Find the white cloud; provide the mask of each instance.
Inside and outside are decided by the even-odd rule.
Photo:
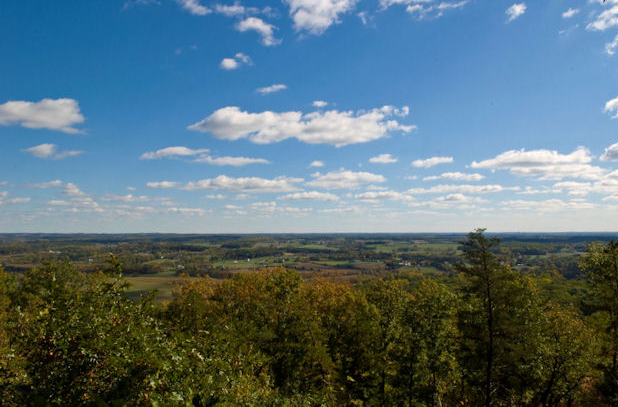
[[[411,165],[418,168],[429,168],[440,164],[451,163],[454,161],[453,157],[432,157],[427,159],[421,160],[421,159],[413,161]]]
[[[569,8],[568,10],[562,13],[562,17],[566,19],[567,19],[572,17],[580,12],[580,9],[575,8]]]
[[[76,156],[82,154],[82,151],[74,151],[76,150],[58,152],[56,144],[45,143],[40,145],[28,148],[22,151],[34,156],[38,158],[47,158],[57,160],[72,156]]]
[[[618,26],[618,5],[613,5],[612,7],[602,12],[596,16],[595,20],[587,25],[587,30],[596,31],[603,31],[608,29],[614,27]]]
[[[236,69],[240,66],[238,62],[233,58],[224,58],[220,63],[220,67],[225,70],[232,70]]]
[[[479,208],[474,204],[485,203],[488,201],[479,197],[472,197],[459,193],[453,193],[447,195],[438,197],[433,200],[421,202],[412,202],[408,203],[408,206],[416,208],[423,207],[429,207],[433,209],[447,209],[451,210],[454,208],[460,210],[474,210]]]
[[[277,212],[278,213],[282,213],[301,214],[305,212],[309,212],[313,209],[308,208],[286,207],[279,207],[276,202],[257,202],[250,205],[250,209],[257,212],[268,214]],[[241,211],[242,212],[238,214],[246,214]]]
[[[618,47],[618,36],[617,34],[613,41],[612,41],[605,44],[605,52],[610,56],[615,54],[616,47]]]
[[[374,163],[384,163],[382,164],[394,163],[398,161],[397,158],[391,156],[391,154],[380,154],[380,155],[373,157],[369,159],[369,162]]]
[[[54,144],[45,143],[40,145],[28,148],[24,150],[22,150],[38,158],[48,158],[54,155],[56,149],[56,145]]]
[[[86,195],[79,188],[76,184],[70,182],[65,184],[62,193],[66,195],[73,196],[81,196]]]
[[[216,4],[214,8],[215,12],[222,14],[229,17],[240,16],[250,13],[257,12],[257,9],[247,8],[237,3],[232,4],[234,5],[228,5]]]
[[[206,15],[212,12],[210,9],[200,4],[199,0],[176,0],[182,7],[182,8],[186,10],[193,15],[197,15],[202,16]]]
[[[513,200],[501,202],[502,208],[506,210],[527,211],[533,210],[541,213],[548,212],[555,212],[567,210],[585,210],[592,209],[596,206],[591,203],[572,200],[573,201],[563,201],[559,199],[549,199],[551,200],[539,201]]]
[[[163,211],[164,213],[173,214],[194,215],[201,216],[205,215],[207,212],[206,210],[198,208],[194,208],[174,207],[169,207],[171,208],[167,208]]]
[[[52,180],[54,181],[50,181],[41,183],[28,184],[29,189],[30,188],[39,189],[44,189],[54,187],[59,187],[63,185],[63,184],[61,180]]]
[[[274,31],[276,27],[270,24],[265,22],[261,19],[256,17],[250,17],[238,22],[235,27],[238,31],[242,32],[251,31],[256,31],[261,37],[262,44],[268,46],[273,46],[279,44],[282,40],[274,38]]]
[[[260,158],[236,157],[227,156],[221,157],[216,157],[204,156],[194,160],[194,162],[208,163],[209,164],[223,166],[227,165],[234,166],[238,167],[251,164],[270,164],[270,161]]]
[[[345,206],[347,207],[335,208],[327,209],[323,209],[319,211],[320,213],[331,214],[353,213],[358,214],[362,212],[361,208],[357,206]]]
[[[127,202],[125,203],[134,202],[144,202],[149,200],[149,198],[145,196],[134,196],[131,194],[125,195],[107,194],[103,196],[102,195],[101,200],[111,202]]]
[[[47,129],[60,131],[73,134],[83,132],[72,126],[83,122],[84,118],[80,112],[79,106],[76,100],[65,98],[59,99],[43,99],[38,102],[16,101],[10,101],[0,105],[0,125],[10,125],[17,124],[27,128],[36,129]]]
[[[437,176],[432,176],[424,177],[423,181],[441,180],[466,181],[468,182],[473,181],[479,181],[485,178],[483,175],[476,173],[469,174],[458,172],[447,172]]]
[[[256,92],[263,94],[268,94],[278,92],[282,90],[287,89],[287,86],[283,84],[273,84],[273,85],[256,89]]]
[[[279,113],[268,111],[253,113],[242,111],[237,107],[231,106],[219,109],[201,121],[188,127],[189,129],[202,132],[209,132],[217,138],[229,140],[247,139],[258,144],[268,144],[282,141],[289,138],[294,138],[309,144],[331,144],[338,147],[350,144],[367,142],[386,137],[389,131],[411,132],[416,126],[403,125],[389,117],[394,116],[406,116],[410,110],[405,106],[401,109],[396,109],[391,106],[385,106],[379,109],[358,112],[333,110],[322,112],[318,111],[306,114],[293,111]]]
[[[507,22],[510,22],[516,19],[522,15],[526,12],[527,7],[525,3],[517,3],[512,5],[504,12],[506,13],[508,17]]]
[[[511,190],[518,190],[518,187],[504,187],[500,185],[476,185],[464,184],[460,185],[450,184],[444,184],[440,185],[437,185],[430,188],[412,188],[405,192],[412,194],[444,193],[484,194],[485,193],[494,193]]]
[[[436,202],[449,203],[472,203],[470,202],[477,203],[483,203],[488,201],[481,198],[467,196],[463,194],[459,193],[455,193],[453,194],[449,194],[445,196],[439,197],[435,199]]]
[[[68,197],[67,200],[52,200],[48,202],[49,205],[56,206],[70,206],[63,211],[67,212],[104,212],[104,209],[100,207],[98,203],[88,196],[82,191],[79,188],[76,184],[70,182],[65,184],[58,180],[37,184],[29,184],[28,187],[41,189],[55,187],[63,187],[62,193]]]
[[[290,14],[294,22],[294,28],[298,31],[306,31],[312,34],[318,35],[323,33],[327,28],[334,24],[340,23],[339,16],[353,10],[358,0],[282,0],[290,6]]]
[[[164,189],[167,188],[173,188],[179,185],[178,184],[177,182],[165,181],[160,181],[158,182],[147,182],[147,187],[154,188],[160,188]]]
[[[597,179],[603,175],[605,171],[599,167],[590,165],[592,158],[588,150],[583,147],[579,147],[573,152],[569,154],[561,154],[554,150],[546,150],[544,149],[525,151],[525,149],[519,150],[511,150],[503,153],[492,159],[472,163],[471,168],[498,169],[507,169],[513,174],[520,176],[528,176],[554,180],[568,177],[572,178]]]
[[[51,200],[47,202],[48,205],[57,206],[66,206],[70,205],[70,203],[69,201],[61,200]]]
[[[414,199],[409,195],[403,194],[399,192],[387,190],[385,191],[374,191],[364,192],[359,194],[355,194],[354,198],[361,201],[374,203],[379,202],[384,200],[405,201],[409,201]]]
[[[80,155],[84,152],[80,151],[66,151],[58,152],[55,144],[46,143],[39,145],[35,146],[22,150],[22,151],[31,155],[38,158],[59,160],[67,157]]]
[[[295,184],[303,181],[302,179],[285,177],[281,176],[274,179],[266,179],[255,177],[234,178],[225,175],[221,175],[215,178],[207,179],[188,183],[181,189],[190,190],[199,190],[203,189],[210,190],[226,190],[252,192],[284,192],[293,191],[298,189]]]
[[[441,1],[437,4],[432,0],[380,0],[380,5],[383,10],[394,5],[405,5],[407,12],[413,15],[420,20],[423,19],[435,19],[443,16],[444,12],[448,10],[463,8],[469,2],[467,0],[456,2]],[[359,15],[363,21],[364,25],[366,22],[366,15]]]
[[[329,102],[323,101],[317,100],[319,101],[315,101],[311,104],[315,107],[322,108],[327,106]]]
[[[143,154],[138,158],[141,160],[149,160],[154,159],[184,157],[197,155],[202,154],[209,152],[209,149],[192,149],[182,146],[174,146],[157,150],[153,152],[147,152]]]
[[[325,164],[321,161],[317,160],[312,162],[306,167],[308,168],[323,167]]]
[[[326,201],[330,201],[334,202],[339,200],[338,196],[331,193],[327,193],[315,191],[309,191],[305,192],[300,192],[278,197],[278,199],[287,200],[309,200]]]
[[[245,54],[239,52],[232,58],[224,58],[220,63],[220,68],[226,70],[233,70],[238,68],[244,65],[251,65],[252,63],[251,58]]]
[[[614,99],[607,101],[605,105],[604,112],[610,113],[614,112],[614,116],[611,117],[614,118],[618,118],[618,97],[614,98]]]
[[[316,173],[312,175],[315,179],[306,183],[308,186],[327,189],[352,189],[357,188],[363,184],[387,182],[384,176],[366,172],[354,172],[342,169],[339,170],[325,174]]]
[[[218,200],[222,200],[226,199],[226,196],[221,194],[207,194],[209,195],[205,195],[204,198],[209,199]]]
[[[0,191],[0,206],[4,205],[5,204],[24,204],[30,202],[31,198],[29,197],[24,197],[14,198],[8,199],[9,195],[10,194],[6,191],[2,191],[1,193]]]
[[[144,153],[139,159],[150,159],[173,158],[194,156],[198,155],[199,157],[191,161],[196,162],[205,163],[224,166],[222,165],[242,166],[250,164],[260,163],[269,164],[270,161],[260,158],[234,157],[227,156],[223,157],[212,157],[207,155],[210,149],[192,149],[181,146],[174,147],[169,147],[151,152]]]
[[[550,190],[553,193],[561,193],[565,192],[570,195],[575,196],[584,196],[590,193],[609,194],[618,194],[618,170],[614,171],[614,172],[607,174],[602,178],[593,182],[578,182],[574,181],[558,182],[554,184]]]
[[[442,17],[445,11],[450,10],[463,8],[468,2],[467,0],[456,2],[441,2],[437,4],[428,4],[432,1],[420,0],[407,1],[406,11],[421,20],[426,19],[436,19]]]
[[[605,149],[605,150],[604,154],[600,157],[600,160],[605,161],[618,161],[618,142],[614,144]]]

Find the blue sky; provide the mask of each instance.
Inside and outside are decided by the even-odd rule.
[[[541,2],[470,0],[287,0],[267,2],[211,2],[206,0],[32,1],[7,0],[0,4],[0,232],[464,232],[483,226],[492,231],[618,231],[618,57],[618,0],[596,1],[552,0]]]

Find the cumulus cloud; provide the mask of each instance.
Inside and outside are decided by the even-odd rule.
[[[453,2],[444,1],[436,2],[432,0],[380,0],[380,5],[382,10],[395,5],[406,6],[406,11],[420,20],[425,19],[435,19],[443,16],[446,11],[463,8],[468,2],[468,0]],[[359,15],[365,25],[366,22],[366,14]]]
[[[504,12],[506,13],[508,17],[507,22],[510,22],[514,20],[523,15],[526,11],[527,7],[525,3],[517,3],[512,5]]]
[[[307,168],[311,168],[322,167],[325,165],[322,161],[316,160],[312,162],[307,166]]]
[[[28,184],[29,189],[30,188],[37,189],[43,189],[55,187],[59,187],[63,185],[63,182],[60,180],[52,180],[54,181],[50,181],[41,183]]]
[[[442,2],[435,4],[431,4],[431,0],[429,2],[425,0],[417,0],[407,3],[406,11],[420,20],[427,19],[434,19],[442,17],[446,11],[463,8],[468,2],[467,0],[456,2]]]
[[[492,159],[472,163],[470,167],[496,170],[499,169],[508,169],[513,175],[536,177],[554,180],[568,177],[573,178],[596,179],[602,176],[606,172],[602,168],[590,165],[592,158],[589,151],[583,147],[579,147],[573,152],[569,154],[561,154],[554,150],[547,150],[543,149],[526,151],[525,149],[517,150],[511,150],[503,153]]]
[[[20,125],[23,127],[34,129],[50,129],[73,134],[83,132],[72,126],[83,122],[84,118],[81,113],[78,102],[76,100],[65,98],[59,99],[43,99],[39,102],[17,101],[10,101],[0,105],[0,125]]]
[[[281,176],[274,179],[267,179],[256,177],[249,177],[235,178],[224,175],[221,175],[215,178],[207,179],[188,183],[181,189],[188,190],[225,190],[251,192],[285,192],[297,190],[296,184],[303,181],[302,179]]]
[[[391,154],[380,154],[380,155],[373,157],[369,159],[369,162],[374,163],[384,163],[382,164],[394,163],[398,161],[398,159],[394,157],[391,156]]]
[[[307,191],[303,192],[300,192],[278,197],[278,199],[287,200],[306,200],[329,201],[338,201],[339,197],[331,193],[327,193],[315,191]]]
[[[210,9],[200,4],[199,0],[177,0],[181,7],[193,15],[203,16],[208,14],[212,12]]]
[[[320,35],[329,27],[334,24],[340,23],[340,16],[353,10],[358,0],[283,0],[290,8],[290,15],[294,22],[294,28],[298,31],[305,31],[311,34]]]
[[[555,212],[567,210],[585,210],[592,209],[596,206],[591,203],[572,200],[573,201],[563,201],[559,199],[552,199],[548,200],[542,201],[514,200],[505,201],[501,202],[502,209],[520,211],[535,211],[543,213],[544,212]]]
[[[395,191],[385,190],[387,191],[370,191],[357,194],[353,195],[355,199],[365,202],[376,203],[384,200],[405,201],[409,201],[413,199],[410,195],[403,194],[399,192]]]
[[[134,196],[131,194],[126,195],[106,194],[101,197],[101,201],[116,202],[123,202],[127,203],[134,202],[144,202],[149,200],[149,198],[145,196]]]
[[[7,191],[4,191],[0,192],[0,206],[4,205],[5,204],[24,204],[30,202],[31,198],[27,197],[9,198],[9,194]]]
[[[202,216],[206,214],[207,212],[206,210],[198,208],[173,207],[171,207],[164,209],[163,212],[169,214],[174,214],[193,215]]]
[[[442,180],[465,181],[469,182],[472,181],[479,181],[485,178],[483,175],[476,173],[469,174],[458,172],[447,172],[440,175],[424,177],[422,181]]]
[[[618,161],[618,142],[614,144],[605,149],[605,150],[604,154],[600,157],[600,160],[605,161]]]
[[[226,70],[233,70],[238,68],[244,65],[251,65],[252,62],[250,57],[243,53],[238,52],[234,57],[230,58],[224,58],[220,63],[220,68]]]
[[[192,156],[207,153],[210,149],[192,149],[182,146],[174,146],[157,150],[153,152],[147,152],[138,157],[142,160],[148,160],[166,158],[172,158]]]
[[[616,35],[616,36],[612,41],[605,44],[605,52],[610,56],[615,54],[616,47],[618,47],[618,35]]]
[[[270,161],[262,158],[235,157],[227,156],[221,157],[217,157],[203,156],[202,157],[195,159],[194,162],[199,162],[206,163],[214,165],[223,166],[229,165],[238,167],[247,165],[252,164],[270,164]]]
[[[324,112],[318,111],[305,114],[293,111],[279,113],[268,111],[253,113],[242,111],[237,107],[231,106],[219,109],[201,121],[188,127],[189,129],[202,132],[209,132],[215,137],[228,140],[248,139],[256,144],[268,144],[282,141],[289,138],[294,138],[309,144],[331,144],[338,147],[350,144],[367,142],[386,137],[389,131],[411,132],[416,126],[402,125],[391,116],[406,116],[410,110],[405,106],[401,109],[396,109],[391,106],[385,106],[379,109],[358,112],[333,110]]]
[[[319,101],[315,101],[311,104],[315,107],[322,108],[327,106],[329,102],[323,101],[317,100]]]
[[[354,189],[364,184],[387,182],[384,176],[367,172],[357,172],[341,169],[340,170],[331,172],[324,174],[316,173],[312,175],[315,179],[306,183],[308,186],[327,189]]]
[[[451,163],[454,161],[453,157],[433,157],[422,160],[420,159],[413,161],[411,165],[418,168],[429,168],[440,164]]]
[[[64,183],[59,180],[56,180],[47,182],[35,184],[29,184],[28,187],[31,188],[40,189],[56,187],[62,187],[62,194],[66,196],[66,200],[52,200],[48,202],[49,205],[56,206],[67,206],[66,212],[104,212],[104,211],[95,200],[82,191],[80,189],[76,184],[70,182]]]
[[[281,43],[281,40],[274,37],[274,31],[276,27],[266,22],[259,18],[255,17],[249,17],[245,19],[238,22],[235,27],[239,32],[253,31],[257,32],[261,37],[262,44],[266,46],[273,46]]]
[[[579,9],[575,8],[569,8],[568,10],[562,13],[562,17],[566,19],[570,18],[579,13],[580,11]]]
[[[59,160],[67,157],[80,155],[84,151],[69,150],[71,151],[58,151],[56,144],[45,143],[40,145],[35,146],[22,150],[25,152],[34,156],[38,158],[46,158],[50,159]]]
[[[144,153],[139,159],[150,159],[173,158],[199,156],[191,161],[223,166],[224,165],[241,166],[258,163],[269,164],[270,161],[260,158],[236,157],[224,156],[226,157],[212,157],[208,155],[209,149],[192,149],[181,146],[174,147],[169,147],[151,152]]]
[[[85,193],[79,189],[79,187],[75,184],[70,182],[65,184],[62,193],[66,195],[73,196],[81,196],[85,195]]]
[[[256,92],[263,94],[263,95],[278,92],[282,90],[287,89],[287,86],[283,84],[273,84],[273,85],[256,89]]]
[[[618,5],[614,5],[597,15],[593,21],[586,26],[587,30],[596,31],[603,31],[613,27],[618,26]]]
[[[229,17],[242,16],[246,14],[251,13],[257,12],[257,9],[251,8],[247,8],[243,6],[238,3],[234,3],[233,5],[229,5],[217,4],[214,7],[214,11],[217,13],[222,14]]]
[[[476,185],[464,184],[460,185],[450,184],[443,184],[441,185],[437,185],[430,188],[414,188],[410,189],[405,193],[414,194],[423,194],[446,193],[480,194],[489,193],[494,193],[511,190],[518,190],[518,187],[504,187],[500,185]]]
[[[178,186],[178,182],[166,181],[160,181],[156,182],[147,182],[147,187],[154,188],[162,188],[160,189],[173,188],[177,186]]]
[[[450,209],[455,208],[459,210],[472,210],[478,207],[474,204],[485,203],[487,202],[487,200],[477,197],[468,196],[461,193],[454,193],[443,196],[441,196],[429,201],[417,202],[412,202],[408,203],[408,206],[417,208],[422,207],[429,207],[433,209]]]
[[[618,118],[618,97],[614,98],[614,99],[607,101],[605,105],[604,112],[612,114],[610,113],[614,112],[614,116],[612,116],[613,119]]]
[[[276,202],[257,202],[250,205],[249,208],[253,211],[266,214],[276,213],[284,213],[295,214],[299,215],[313,210],[310,208],[301,208],[284,206],[282,207],[278,206]],[[246,214],[246,212],[240,211],[236,211],[237,214]]]

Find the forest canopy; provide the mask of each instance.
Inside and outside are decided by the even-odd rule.
[[[590,243],[579,264],[589,289],[582,300],[566,301],[561,293],[547,293],[540,278],[513,270],[498,248],[501,242],[478,229],[465,236],[452,278],[426,277],[411,279],[395,275],[363,279],[355,284],[317,279],[306,281],[293,268],[273,267],[218,280],[209,277],[187,278],[175,287],[170,301],[158,302],[154,292],[136,300],[128,297],[122,263],[113,257],[97,272],[78,271],[70,262],[48,262],[19,275],[0,271],[0,397],[3,405],[193,405],[302,405],[501,406],[618,405],[618,251],[616,243]]]

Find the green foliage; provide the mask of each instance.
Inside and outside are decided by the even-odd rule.
[[[615,371],[618,283],[616,245],[592,245],[580,262],[590,282],[591,300],[597,311],[585,319],[575,305],[578,297],[559,287],[540,295],[538,288],[559,286],[564,278],[548,272],[531,277],[512,270],[496,239],[488,239],[479,228],[460,246],[462,262],[454,267],[460,272],[455,277],[371,278],[358,285],[318,280],[307,282],[295,271],[281,267],[236,274],[228,280],[181,277],[168,304],[157,302],[154,293],[130,300],[119,256],[100,262],[100,271],[84,273],[67,262],[47,262],[18,277],[0,271],[0,405],[194,406],[315,406],[319,405],[364,406],[390,405],[405,406],[511,406],[612,405],[615,393],[611,380]],[[340,252],[363,254],[362,243],[343,237]],[[245,243],[233,242],[228,250],[244,250]],[[197,242],[188,248],[199,254]],[[375,238],[371,244],[386,245]]]
[[[601,331],[602,347],[600,353],[604,356],[601,360],[600,366],[603,373],[603,379],[599,384],[600,389],[606,400],[612,406],[618,406],[618,242],[611,241],[606,245],[599,243],[592,243],[588,246],[587,253],[580,260],[580,266],[584,272],[591,289],[591,302],[596,308],[599,314],[597,320],[601,322]]]

